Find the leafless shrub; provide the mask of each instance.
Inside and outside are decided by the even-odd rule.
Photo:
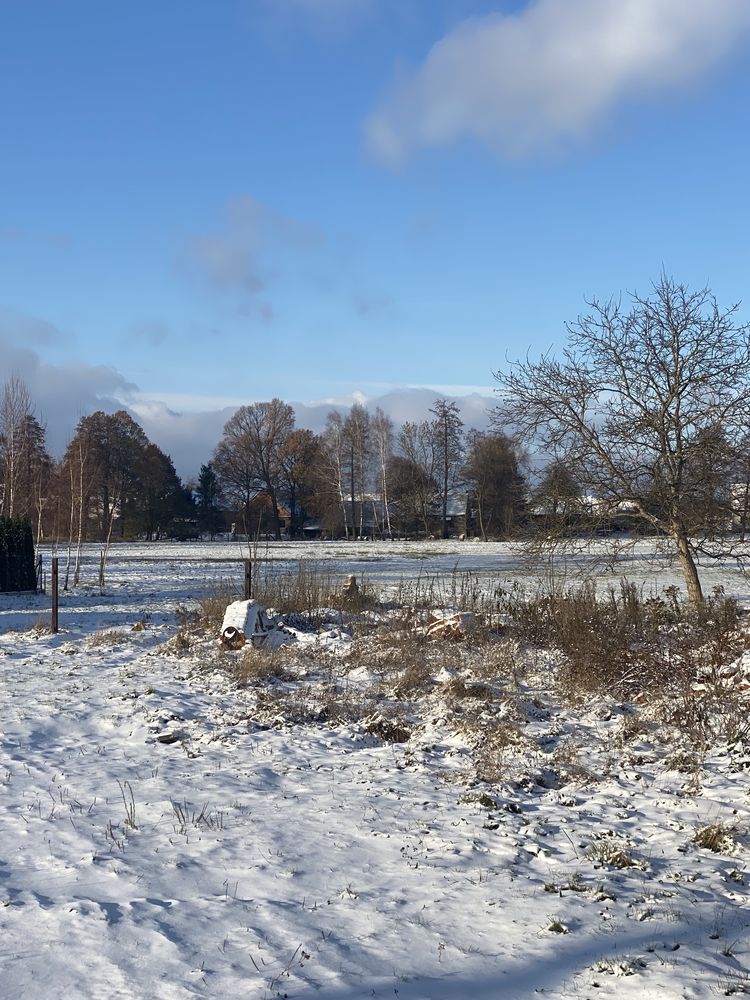
[[[680,690],[674,697],[662,700],[656,705],[661,719],[689,737],[698,751],[702,751],[720,741],[733,745],[741,746],[750,740],[750,718],[747,696],[733,684],[711,683],[695,685],[692,678],[688,678]]]
[[[634,712],[623,716],[617,729],[614,734],[614,741],[618,747],[623,747],[628,743],[650,733],[654,724],[645,719],[639,712]]]
[[[691,774],[701,770],[702,766],[702,759],[698,754],[683,750],[678,749],[667,755],[664,759],[664,764],[667,769],[684,773]]]
[[[189,630],[183,627],[178,630],[173,637],[171,643],[172,650],[177,653],[181,654],[189,652],[191,648],[191,634]]]
[[[430,684],[432,676],[432,669],[430,664],[431,652],[424,637],[412,628],[401,628],[397,626],[378,633],[372,659],[384,679],[389,676],[393,677],[393,689],[396,697],[404,698],[426,690]]]
[[[561,786],[573,782],[591,784],[600,780],[597,774],[581,762],[581,747],[572,741],[566,741],[556,748],[551,757],[554,769],[559,776]]]
[[[477,644],[476,655],[473,659],[473,670],[476,676],[485,680],[510,680],[517,686],[526,671],[527,660],[516,638],[512,637],[498,639],[494,641]],[[480,630],[477,634],[481,636],[487,636],[486,630]]]
[[[397,698],[405,698],[423,693],[432,685],[432,673],[426,660],[416,658],[415,661],[408,664],[401,669],[394,691]]]
[[[178,605],[175,609],[174,615],[176,624],[181,628],[189,628],[197,624],[201,617],[201,611],[196,607],[189,607],[186,605]]]
[[[486,702],[490,700],[494,697],[494,693],[491,688],[484,684],[480,683],[467,683],[462,677],[457,677],[452,679],[445,685],[444,692],[447,698],[460,700],[469,699],[475,699]]]
[[[227,605],[238,599],[238,593],[231,581],[223,580],[216,583],[203,595],[198,600],[199,616],[194,624],[204,630],[217,630],[222,623]]]
[[[299,725],[313,723],[325,723],[331,725],[362,722],[372,716],[375,704],[370,692],[331,682],[319,682],[314,684],[266,687],[259,688],[256,697],[256,707],[259,718],[273,725]]]
[[[319,721],[324,721],[334,725],[345,723],[360,723],[372,714],[373,707],[372,693],[347,684],[331,683],[324,683],[318,690],[316,700],[318,708],[317,717]]]
[[[489,580],[469,571],[461,571],[455,566],[450,576],[421,574],[415,579],[401,580],[395,591],[394,602],[396,606],[418,610],[431,610],[437,608],[451,608],[456,611],[472,612],[480,617],[489,629],[497,628],[503,618],[508,596],[502,582]]]
[[[51,629],[51,616],[48,614],[40,613],[29,628],[28,632],[33,635],[42,635],[50,633]]]

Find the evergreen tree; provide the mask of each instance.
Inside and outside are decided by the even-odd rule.
[[[200,530],[209,534],[209,538],[213,541],[221,523],[220,498],[220,486],[218,477],[213,467],[212,461],[201,465],[198,481],[195,492],[197,500],[198,520]]]

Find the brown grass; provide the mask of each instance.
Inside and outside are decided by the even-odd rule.
[[[739,625],[739,612],[735,602],[717,592],[700,610],[680,603],[669,593],[662,597],[644,597],[634,584],[623,582],[618,591],[611,587],[599,598],[593,584],[586,584],[563,595],[539,595],[528,600],[514,599],[507,604],[513,630],[519,638],[540,648],[558,648],[564,655],[561,683],[572,693],[604,691],[631,699],[644,692],[683,690],[696,676],[699,669],[706,666],[719,668],[732,660],[745,643]]]
[[[297,676],[290,664],[290,658],[287,651],[284,647],[274,650],[257,649],[248,644],[244,646],[237,657],[228,658],[234,678],[238,684],[243,686],[265,682],[271,680],[293,680]]]
[[[734,845],[732,835],[734,827],[720,822],[716,822],[698,829],[695,834],[693,840],[699,847],[717,854],[727,854],[732,852]]]
[[[93,633],[87,640],[87,645],[94,648],[119,645],[127,640],[127,635],[123,631],[113,629],[109,630],[101,630]]]

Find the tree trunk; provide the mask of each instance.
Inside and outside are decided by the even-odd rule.
[[[447,513],[448,493],[449,471],[448,438],[448,422],[446,416],[444,423],[443,460],[444,458],[442,501],[442,535],[443,539],[447,539],[448,535],[447,524]]]
[[[698,607],[703,604],[704,599],[701,585],[695,561],[684,528],[673,529],[672,535],[676,545],[679,560],[686,586],[689,600],[694,606]]]
[[[278,504],[276,496],[274,492],[270,493],[274,523],[274,536],[277,541],[281,541],[281,536],[280,517]]]
[[[356,521],[355,478],[354,451],[354,447],[352,443],[350,458],[350,496],[351,512],[352,534],[352,541],[356,540]]]
[[[389,504],[387,482],[387,473],[385,464],[383,462],[382,469],[382,484],[381,491],[385,517],[385,521],[387,532],[388,539],[393,539],[393,534],[391,525]]]
[[[485,523],[485,513],[483,495],[478,492],[477,499],[477,510],[480,530],[482,541],[487,541],[487,537]]]
[[[70,468],[70,508],[67,553],[63,591],[68,592],[71,564],[71,556],[73,540],[74,520],[74,505],[75,499],[74,488],[73,465],[71,459]]]
[[[99,583],[100,593],[104,595],[106,565],[110,548],[116,508],[114,502],[108,520],[108,526],[106,538],[103,547],[100,551],[99,578]]]
[[[84,508],[84,500],[83,477],[84,473],[83,458],[82,452],[79,452],[79,474],[78,507],[78,525],[76,555],[74,568],[73,581],[73,589],[78,586],[80,578],[81,554],[82,548],[84,524],[83,520]]]

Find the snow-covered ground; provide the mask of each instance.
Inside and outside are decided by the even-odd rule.
[[[387,703],[388,680],[375,652],[349,664],[340,627],[300,638],[307,653],[294,679],[235,683],[230,666],[241,653],[220,655],[212,639],[182,640],[173,613],[218,580],[241,578],[239,546],[191,544],[116,546],[108,568],[106,596],[95,587],[97,548],[87,549],[82,588],[62,598],[60,635],[33,627],[49,611],[47,598],[0,596],[0,689],[2,693],[0,785],[0,997],[313,997],[349,1000],[370,997],[441,1000],[550,997],[698,998],[750,991],[748,757],[720,744],[703,756],[643,713],[602,696],[580,705],[561,704],[547,682],[553,666],[542,659],[521,678],[493,680],[492,705],[471,717],[488,731],[481,769],[475,744],[448,721],[451,683],[464,678],[458,650],[421,700],[420,719],[406,718],[405,743],[380,738],[376,712]],[[438,543],[268,545],[260,555],[284,565],[303,557],[388,587],[429,574],[450,581],[455,567],[488,581],[532,583],[531,570],[509,545]],[[627,565],[610,569],[654,588],[678,582],[673,569],[658,570],[645,543]],[[706,571],[706,589],[719,585],[749,603],[750,587],[733,566]],[[362,715],[317,711],[320,690],[367,705]],[[729,837],[719,854],[695,843],[695,830],[722,823]],[[508,723],[507,743],[498,745],[499,721]]]

